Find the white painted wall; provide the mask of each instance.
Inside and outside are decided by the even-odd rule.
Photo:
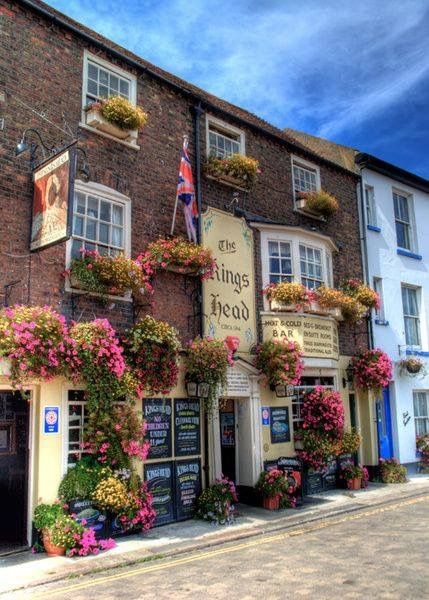
[[[429,352],[428,328],[429,318],[429,194],[425,193],[368,169],[362,169],[363,183],[373,186],[378,225],[382,232],[368,230],[365,216],[365,228],[368,258],[368,278],[372,286],[374,277],[380,277],[382,281],[382,291],[384,306],[384,318],[389,322],[388,326],[378,325],[373,322],[374,344],[386,351],[395,363],[405,356],[405,337],[401,290],[401,283],[421,287],[420,319],[421,335],[421,351]],[[398,368],[395,368],[391,390],[392,425],[394,437],[394,454],[403,463],[416,462],[413,399],[413,390],[429,390],[429,376],[415,378],[400,374]],[[411,194],[413,198],[416,240],[417,244],[415,251],[422,256],[422,261],[396,254],[397,248],[392,188]],[[407,411],[411,419],[404,427],[404,415]],[[429,357],[420,356],[427,364],[429,372]]]

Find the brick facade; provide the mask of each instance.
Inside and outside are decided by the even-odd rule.
[[[142,251],[148,242],[169,232],[175,195],[179,157],[183,134],[189,134],[191,160],[195,163],[193,107],[199,94],[193,87],[191,94],[179,90],[176,77],[166,81],[110,56],[78,35],[67,30],[19,3],[0,0],[0,116],[5,119],[4,130],[0,132],[0,302],[16,303],[51,304],[69,317],[77,320],[105,316],[119,329],[129,326],[138,315],[148,311],[178,327],[184,339],[198,334],[198,322],[193,301],[197,295],[197,282],[169,272],[156,277],[153,306],[134,307],[131,302],[113,301],[104,305],[97,299],[86,295],[72,295],[64,291],[65,242],[29,255],[28,251],[31,219],[32,185],[27,156],[14,157],[15,146],[25,128],[36,127],[48,143],[58,146],[72,139],[64,133],[69,128],[87,154],[92,180],[116,189],[130,197],[132,205],[132,257]],[[267,124],[265,134],[260,119],[231,106],[231,117],[225,115],[226,102],[211,98],[211,103],[203,102],[207,95],[201,91],[203,109],[209,103],[211,114],[243,130],[246,137],[246,154],[259,160],[261,173],[252,193],[239,192],[239,208],[283,224],[312,229],[331,237],[340,250],[333,258],[334,284],[347,276],[362,277],[356,191],[357,177],[306,152],[305,158],[319,165],[322,187],[337,197],[341,207],[335,218],[323,223],[294,212],[291,170],[291,153],[300,155],[300,148],[296,147]],[[82,95],[83,54],[85,49],[137,76],[137,102],[149,115],[148,122],[138,140],[139,151],[80,127]],[[232,189],[201,176],[203,209],[208,205],[223,209],[232,201]],[[360,345],[367,346],[364,328],[357,331],[345,325],[340,325],[340,353],[350,354]],[[258,236],[255,232],[257,284],[257,303],[261,307],[261,282]],[[201,144],[203,161],[205,156],[205,115],[201,119]],[[183,217],[179,211],[176,233],[184,233]],[[43,113],[50,123],[35,113]],[[219,112],[211,106],[217,101]],[[242,124],[247,115],[249,125]],[[12,288],[4,287],[18,281]]]

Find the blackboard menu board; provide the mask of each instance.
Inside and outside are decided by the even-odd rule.
[[[75,499],[68,502],[69,509],[69,513],[76,515],[75,519],[79,524],[83,520],[87,521],[85,527],[91,529],[94,531],[96,539],[104,538],[109,535],[107,527],[108,526],[106,514],[99,510],[96,506],[93,500],[87,499]]]
[[[270,407],[270,435],[272,444],[279,443],[289,442],[291,438],[290,437],[289,414],[289,407]]]
[[[352,454],[343,454],[337,457],[338,468],[339,470],[343,469],[346,465],[355,463],[354,458]]]
[[[172,438],[171,434],[172,414],[171,400],[162,398],[146,398],[144,401],[144,417],[147,427],[145,437],[150,443],[150,449],[147,459],[162,458],[168,458],[172,456]]]
[[[331,489],[336,488],[337,470],[337,461],[335,457],[328,461],[326,469],[323,475],[323,481],[324,489]]]
[[[174,428],[175,456],[187,456],[200,454],[201,450],[200,423],[200,403],[199,399],[174,399]]]
[[[174,488],[173,484],[174,480],[173,463],[169,462],[163,462],[165,463],[146,464],[144,468],[144,478],[147,483],[148,490],[153,496],[153,507],[156,512],[156,516],[155,525],[159,525],[169,523],[175,520],[174,501]]]
[[[323,480],[321,472],[307,472],[306,477],[306,495],[310,495],[319,493],[323,491]]]
[[[179,461],[175,462],[175,482],[176,504],[176,517],[178,521],[190,518],[194,515],[196,505],[196,501],[201,491],[201,470],[200,459],[195,460]]]
[[[277,462],[276,460],[272,460],[270,461],[264,461],[263,466],[264,464],[264,471],[270,471],[278,468]]]

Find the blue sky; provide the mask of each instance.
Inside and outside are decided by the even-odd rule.
[[[51,5],[153,63],[264,118],[280,128],[291,127],[366,151],[429,179],[429,0],[121,0],[48,0]]]

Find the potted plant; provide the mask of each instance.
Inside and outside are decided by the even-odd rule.
[[[75,542],[74,534],[82,534],[84,527],[76,522],[73,518],[65,514],[63,507],[58,503],[53,504],[41,504],[36,507],[34,514],[34,527],[41,533],[45,550],[49,556],[59,556],[63,555],[74,546]]]
[[[327,219],[337,212],[339,205],[337,200],[334,196],[323,190],[313,190],[315,191],[299,192],[296,204],[297,208],[307,213]]]
[[[185,360],[185,380],[189,395],[197,395],[204,398],[207,412],[210,412],[213,408],[217,390],[226,386],[227,369],[231,362],[231,351],[225,341],[215,339],[207,337],[203,338],[198,337],[189,343]]]
[[[420,465],[420,470],[424,472],[429,472],[429,434],[425,434],[423,435],[417,436],[416,441],[416,448],[421,458]]]
[[[380,298],[378,293],[360,280],[355,278],[350,278],[343,283],[341,287],[344,292],[369,310],[373,309],[378,310],[380,307]]]
[[[406,467],[400,464],[396,458],[390,459],[379,459],[379,468],[380,478],[383,483],[407,483],[407,471]]]
[[[237,153],[223,159],[215,156],[209,156],[204,168],[207,177],[217,180],[227,185],[247,191],[253,186],[256,181],[259,170],[259,166],[258,161],[252,158]]]
[[[425,374],[425,365],[424,361],[417,357],[408,357],[399,361],[399,367],[401,372],[405,372],[409,375],[414,376],[420,373],[423,375]]]
[[[358,431],[354,428],[347,431],[343,431],[341,440],[340,453],[341,455],[348,454],[352,455],[357,452],[362,442],[362,437]]]
[[[312,297],[311,291],[301,284],[292,282],[271,283],[262,290],[270,304],[270,310],[275,311],[295,312],[304,310],[308,305]]]
[[[341,313],[344,320],[351,323],[355,323],[360,321],[367,316],[368,311],[367,307],[362,304],[354,298],[344,293],[341,303]]]
[[[352,463],[348,463],[342,466],[341,473],[341,477],[346,480],[348,489],[353,490],[357,490],[361,489],[362,485],[362,481],[364,476],[364,472],[362,466],[356,466]]]
[[[269,386],[276,390],[276,386],[298,385],[300,381],[302,372],[304,367],[302,359],[302,353],[298,342],[284,338],[280,340],[269,340],[264,342],[258,346],[255,361],[255,366],[264,376]]]
[[[343,320],[342,309],[345,294],[340,290],[339,290],[322,285],[312,292],[314,300],[310,304],[310,308],[313,308],[313,312],[318,312],[318,313],[332,316],[337,320]],[[314,304],[318,310],[314,310]]]
[[[351,362],[355,383],[358,388],[363,389],[371,390],[377,393],[384,387],[388,385],[392,375],[392,364],[391,360],[386,353],[379,349],[369,349],[361,352],[353,358]]]
[[[197,500],[197,506],[196,515],[201,519],[220,524],[228,524],[233,521],[235,513],[235,503],[239,501],[234,483],[226,477],[222,475],[222,477],[216,480],[214,484],[204,489],[201,493]]]
[[[120,96],[111,96],[110,98],[98,100],[91,103],[85,107],[86,119],[86,124],[112,136],[122,140],[127,140],[136,143],[138,132],[147,123],[147,114],[139,107],[134,106],[126,99]]]
[[[260,492],[263,498],[263,507],[268,510],[278,510],[280,505],[281,498],[288,493],[289,484],[285,475],[280,469],[273,469],[269,471],[262,471],[256,485],[256,489]]]
[[[178,237],[171,239],[160,239],[149,244],[144,254],[138,259],[143,259],[144,262],[149,263],[154,270],[165,270],[193,276],[199,276],[203,280],[211,278],[216,270],[216,263],[211,250],[200,245],[195,244],[184,239]]]

